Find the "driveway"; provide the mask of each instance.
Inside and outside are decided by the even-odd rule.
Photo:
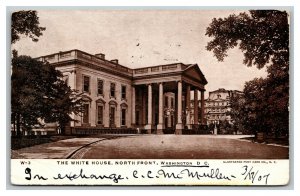
[[[13,158],[49,159],[58,158],[62,159],[66,158],[85,159],[288,159],[289,155],[289,148],[285,147],[254,143],[239,138],[247,136],[233,135],[183,135],[121,135],[110,138],[95,137],[83,138],[75,138],[31,147],[13,151]]]

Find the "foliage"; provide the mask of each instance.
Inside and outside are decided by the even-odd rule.
[[[239,46],[244,55],[244,59],[243,63],[249,66],[255,65],[259,70],[267,65],[267,78],[257,78],[245,83],[244,90],[244,103],[240,104],[232,100],[231,102],[233,109],[231,112],[234,120],[244,125],[245,128],[255,133],[259,131],[264,132],[274,132],[276,136],[281,134],[288,135],[289,113],[289,30],[288,15],[285,11],[269,10],[252,10],[248,13],[241,13],[238,15],[232,15],[223,19],[218,19],[214,18],[207,30],[206,35],[215,38],[207,44],[207,50],[212,51],[219,61],[223,61],[226,56],[229,49]]]
[[[26,11],[22,10],[24,11],[20,11],[12,13],[11,34],[11,43],[13,44],[20,40],[20,34],[22,34],[28,36],[33,40],[31,41],[37,42],[39,37],[42,35],[42,31],[46,30],[46,28],[44,27],[39,27],[39,17],[37,16],[37,12],[32,10]]]
[[[233,93],[231,97],[230,95],[230,99],[229,102],[230,108],[226,113],[226,115],[230,116],[232,121],[232,125],[231,130],[232,132],[241,131],[244,133],[245,133],[244,122],[246,120],[245,115],[244,109],[245,101],[244,94],[238,93]]]
[[[80,112],[81,108],[81,99],[79,99],[77,93],[69,88],[62,79],[62,74],[48,63],[39,61],[28,56],[14,56],[12,60],[12,70],[11,83],[12,87],[11,98],[11,123],[16,125],[17,129],[17,135],[20,135],[21,128],[24,130],[30,130],[32,126],[39,123],[39,118],[47,122],[59,122],[62,127],[71,120],[70,114],[73,112],[76,114]]]
[[[259,69],[263,67],[272,60],[272,63],[282,64],[283,63],[288,64],[289,60],[289,30],[288,17],[286,12],[274,10],[251,10],[250,15],[246,13],[241,13],[238,15],[234,14],[224,19],[219,18],[219,19],[214,18],[211,24],[207,29],[206,34],[210,37],[214,37],[214,39],[207,44],[207,50],[215,52],[213,53],[219,61],[223,61],[227,54],[228,49],[233,48],[239,45],[240,48],[244,55],[244,63],[248,66],[256,65]]]

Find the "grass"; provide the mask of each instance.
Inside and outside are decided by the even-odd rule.
[[[257,140],[257,138],[253,137],[249,137],[245,138],[241,138],[241,139],[250,140],[253,142],[262,143],[270,144],[274,144],[286,146],[289,146],[289,138],[287,137],[282,137],[278,138],[272,137],[266,138],[262,141]]]

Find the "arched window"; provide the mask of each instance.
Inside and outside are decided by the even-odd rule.
[[[121,109],[121,126],[126,126],[127,115],[127,111],[128,105],[125,103],[123,103],[120,105]]]
[[[115,120],[115,114],[117,106],[117,102],[113,100],[112,99],[109,103],[109,127],[113,128],[116,127]]]
[[[85,95],[83,95],[82,98],[83,102],[82,107],[82,124],[85,125],[89,125],[90,121],[90,105],[92,104],[90,104],[92,100],[91,98]]]
[[[98,125],[102,125],[103,127],[104,123],[103,120],[105,105],[106,102],[102,99],[101,98],[97,100],[96,101],[96,117],[97,119],[96,124]]]

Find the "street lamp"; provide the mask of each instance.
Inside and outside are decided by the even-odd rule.
[[[217,121],[215,119],[214,124],[215,124],[214,131],[214,135],[217,135],[217,125],[216,127]]]

